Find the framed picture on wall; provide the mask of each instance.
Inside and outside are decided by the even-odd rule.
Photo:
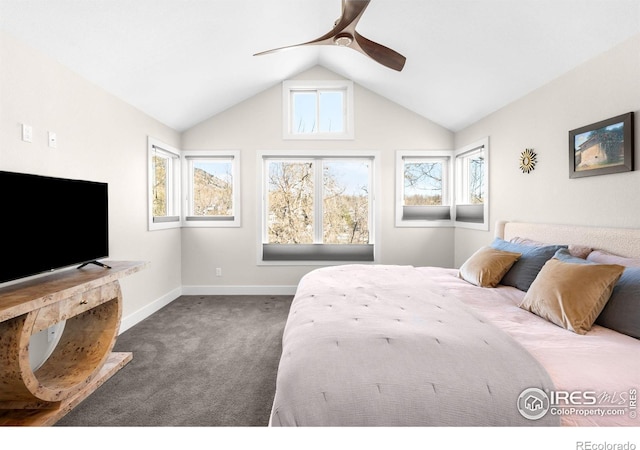
[[[633,112],[625,114],[569,131],[569,178],[575,178],[632,171],[634,167],[633,157],[634,151]]]

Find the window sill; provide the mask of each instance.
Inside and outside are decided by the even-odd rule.
[[[370,244],[351,245],[329,244],[262,244],[262,251],[261,262],[266,263],[307,263],[311,265],[317,264],[336,263],[369,263],[374,262],[374,245]]]

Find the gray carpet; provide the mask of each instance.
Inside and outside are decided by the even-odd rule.
[[[281,349],[281,339],[292,296],[183,296],[125,332],[119,337],[114,351],[133,351],[133,360],[70,413],[58,422],[57,426],[267,426],[275,389],[275,380]]]

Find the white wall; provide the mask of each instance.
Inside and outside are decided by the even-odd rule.
[[[142,260],[151,262],[147,269],[122,280],[124,301],[123,318],[134,315],[157,300],[179,291],[181,284],[181,250],[180,229],[147,233],[147,207],[146,166],[147,134],[179,147],[179,134],[75,74],[55,61],[23,44],[6,34],[0,32],[0,170],[15,171],[54,176],[109,182],[110,212],[110,260]],[[33,143],[21,141],[21,123],[27,123],[33,127]],[[47,131],[57,132],[58,144],[57,149],[48,148]],[[31,249],[26,242],[24,251],[32,251],[37,259],[37,249]],[[47,224],[43,219],[43,230]]]
[[[638,157],[640,147],[640,34],[627,41],[456,134],[456,147],[460,147],[488,135],[491,149],[490,208],[491,232],[455,229],[455,263],[458,267],[476,249],[489,243],[493,237],[495,221],[499,219],[568,224],[621,227],[640,227],[640,212],[638,208],[640,195],[640,171],[575,179],[569,179],[568,131],[632,111],[635,113],[635,148],[636,168],[640,167]],[[523,174],[519,168],[519,154],[527,148],[533,148],[539,157],[534,172]]]
[[[637,202],[640,192],[640,172],[635,172],[570,180],[568,176],[568,130],[640,108],[640,34],[471,126],[455,134],[356,84],[355,89],[356,138],[351,141],[283,141],[280,84],[184,132],[182,136],[36,51],[5,34],[0,35],[0,169],[110,182],[110,207],[111,259],[150,260],[149,268],[122,281],[125,297],[124,316],[134,316],[160,299],[166,299],[179,292],[182,286],[201,286],[222,289],[243,286],[269,287],[292,286],[314,266],[257,266],[258,213],[256,153],[260,150],[318,149],[379,150],[382,156],[381,264],[458,266],[480,246],[491,242],[494,222],[498,219],[630,227],[640,227]],[[490,135],[491,155],[491,230],[487,232],[445,228],[395,228],[393,217],[395,181],[394,156],[395,149],[448,149],[468,144]],[[146,226],[146,142],[148,134],[184,150],[205,149],[239,149],[242,156],[242,227],[225,229],[178,229],[148,232]],[[532,148],[538,153],[538,164],[531,174],[522,174],[518,167],[518,156],[526,148]],[[331,79],[340,77],[320,66],[295,77],[299,79]],[[20,123],[33,125],[34,143],[23,143],[20,138]],[[56,150],[47,147],[46,131],[56,131],[59,143]],[[223,268],[223,277],[215,277],[215,267]],[[636,153],[640,152],[639,129],[636,134]],[[636,113],[636,129],[640,118]]]
[[[182,136],[182,150],[212,149],[236,149],[241,151],[242,205],[242,228],[216,229],[184,229],[182,233],[182,277],[184,286],[226,287],[231,286],[295,286],[303,274],[314,268],[295,266],[257,266],[258,213],[257,184],[259,170],[256,166],[256,153],[260,150],[298,150],[311,149],[378,150],[382,153],[381,249],[381,263],[449,266],[453,265],[453,229],[394,228],[394,192],[395,188],[394,155],[396,149],[453,149],[453,133],[356,84],[354,93],[355,113],[355,139],[348,141],[291,141],[282,139],[282,106],[281,85],[279,84],[184,132]],[[299,75],[295,79],[340,79],[336,74],[319,66]],[[223,277],[215,277],[215,267],[223,268]]]

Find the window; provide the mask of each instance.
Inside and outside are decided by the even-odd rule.
[[[227,152],[215,152],[183,151],[185,173],[184,177],[185,183],[184,189],[185,195],[185,216],[182,226],[193,227],[240,227],[240,199],[239,152],[235,151]]]
[[[148,175],[149,183],[148,204],[149,230],[153,230],[180,227],[180,151],[159,141],[148,138]]]
[[[456,151],[455,161],[456,167],[456,209],[455,214],[456,226],[485,230],[489,230],[488,213],[488,183],[489,149],[488,137]]]
[[[237,227],[241,226],[240,215],[240,151],[181,151],[150,137],[148,141],[149,217],[148,230],[184,227]]]
[[[353,83],[345,80],[337,80],[333,81],[283,81],[283,139],[353,139]]]
[[[396,156],[397,179],[396,194],[396,227],[425,227],[452,226],[451,197],[450,193],[451,179],[451,162],[452,151],[397,151]]]
[[[263,204],[263,216],[261,232],[261,261],[374,261],[374,192],[373,179],[375,155],[355,154],[351,156],[334,153],[310,157],[271,155],[260,155],[263,172],[262,194]]]

